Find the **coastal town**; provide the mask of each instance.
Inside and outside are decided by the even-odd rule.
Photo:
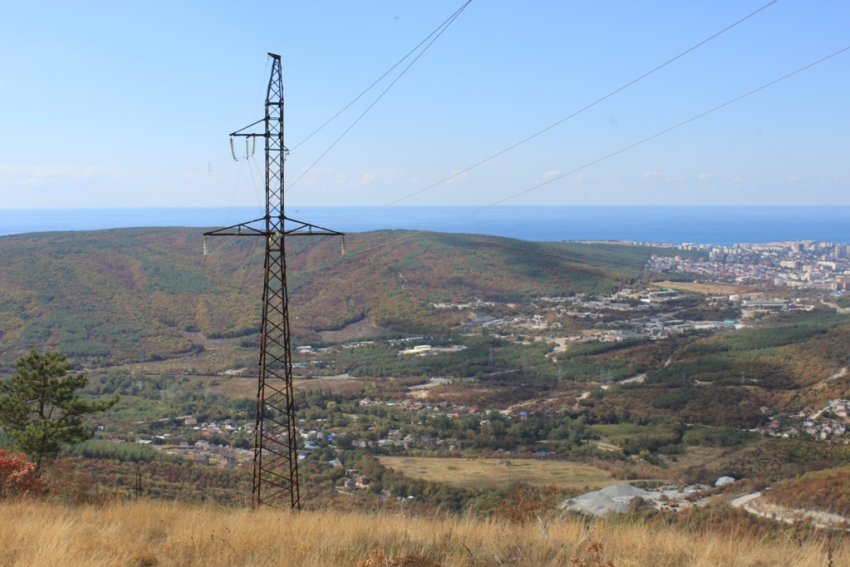
[[[805,240],[798,242],[785,242],[762,244],[736,244],[732,247],[685,243],[674,247],[685,251],[701,253],[696,259],[653,255],[646,268],[658,272],[692,276],[701,280],[752,285],[769,285],[781,287],[844,292],[850,290],[850,245],[840,243]],[[661,247],[671,247],[670,245],[652,244]]]

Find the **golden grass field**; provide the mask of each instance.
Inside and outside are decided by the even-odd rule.
[[[435,458],[421,457],[379,457],[380,462],[385,466],[401,472],[407,477],[416,478],[467,488],[494,487],[503,488],[514,482],[522,482],[534,485],[555,485],[560,488],[583,488],[587,486],[593,489],[600,488],[620,482],[605,471],[587,464],[563,461],[551,461],[528,459],[510,459],[510,467],[495,459]]]
[[[617,567],[827,567],[827,551],[822,541],[812,540],[802,544],[780,537],[766,540],[708,532],[696,533],[658,525],[594,522],[588,530],[582,520],[559,520],[521,524],[461,517],[430,519],[384,514],[362,514],[325,511],[292,514],[269,509],[255,511],[144,500],[99,506],[72,507],[42,502],[26,501],[1,504],[0,565],[8,567],[143,567],[166,566],[197,567],[282,567],[357,566],[381,548],[390,561],[380,565],[424,565],[391,561],[407,554],[422,554],[441,567],[514,565],[524,567],[569,566],[571,556],[588,557],[587,546],[598,540],[604,545],[602,561],[610,561]],[[834,566],[850,565],[850,549],[838,548],[834,553]]]
[[[654,287],[675,289],[685,291],[698,293],[721,294],[731,294],[750,293],[757,290],[756,288],[727,284],[684,282],[678,282],[664,281],[662,282],[655,282],[649,285]]]

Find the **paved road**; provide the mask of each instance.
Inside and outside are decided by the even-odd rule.
[[[732,500],[731,502],[732,506],[738,508],[751,501],[761,496],[761,492],[756,492],[749,494],[745,495]]]
[[[850,310],[846,309],[843,309],[838,305],[834,303],[828,302],[824,300],[821,300],[821,303],[830,307],[834,308],[836,311],[836,313],[842,314],[850,312]]]
[[[620,382],[621,384],[632,383],[643,383],[645,380],[646,374],[644,373],[624,380]]]

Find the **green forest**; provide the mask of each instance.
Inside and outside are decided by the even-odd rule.
[[[204,349],[192,333],[199,332],[210,339],[256,335],[259,327],[262,259],[249,239],[229,240],[207,257],[202,256],[202,229],[123,229],[87,232],[26,234],[0,238],[0,329],[0,360],[8,366],[18,353],[34,348],[49,348],[98,365],[176,357]],[[674,251],[647,247],[569,243],[536,243],[488,236],[421,233],[388,248],[369,249],[389,239],[407,235],[402,230],[349,235],[347,257],[340,254],[339,242],[329,238],[296,240],[288,249],[289,285],[293,308],[293,330],[297,340],[316,341],[320,331],[339,329],[368,317],[390,334],[444,331],[459,322],[458,314],[429,308],[428,301],[467,301],[471,296],[487,301],[523,301],[537,296],[603,292],[644,278],[642,268],[651,253],[670,254]]]

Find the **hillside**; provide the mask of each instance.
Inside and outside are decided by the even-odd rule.
[[[846,517],[850,516],[850,466],[845,466],[810,472],[796,478],[787,480],[779,483],[766,493],[767,500],[790,508],[797,508],[823,510]]]
[[[832,543],[832,563],[828,563],[827,542],[813,538],[798,543],[791,527],[779,534],[774,530],[742,530],[742,518],[714,518],[714,529],[698,530],[655,522],[588,521],[574,518],[549,518],[521,523],[470,518],[413,517],[396,513],[359,514],[330,511],[307,511],[295,515],[266,508],[259,511],[208,506],[194,506],[143,500],[135,502],[113,502],[105,505],[74,507],[25,501],[0,505],[4,523],[0,536],[0,562],[5,565],[74,565],[85,567],[112,565],[153,566],[157,565],[210,566],[250,565],[303,566],[392,566],[447,567],[477,565],[553,566],[571,564],[571,557],[587,560],[589,565],[644,566],[672,567],[681,565],[738,567],[760,565],[806,567],[847,564],[850,559],[847,548],[837,541]],[[601,562],[590,562],[595,553],[587,548],[597,541]]]
[[[826,380],[840,365],[850,337],[850,325],[846,316],[814,312],[791,314],[776,319],[768,326],[681,341],[677,344],[653,345],[657,365],[650,367],[640,388],[635,384],[600,393],[599,397],[609,407],[627,408],[641,414],[672,413],[685,422],[716,426],[733,425],[749,428],[755,427],[765,419],[761,408],[766,406],[782,412],[798,412],[804,409],[824,406],[828,400],[850,396],[850,377],[838,372],[833,379]],[[637,356],[634,351],[624,350],[607,357],[609,367],[629,362]],[[658,355],[668,357],[664,364],[657,364]]]
[[[210,257],[202,256],[202,229],[171,228],[42,233],[0,237],[0,356],[7,365],[25,348],[55,348],[75,358],[114,363],[165,358],[201,350],[206,339],[245,336],[258,332],[263,256],[255,239],[212,239]],[[386,247],[369,248],[410,234],[399,230],[352,235],[347,238],[348,256],[341,256],[339,239],[293,238],[288,258],[295,339],[316,340],[319,332],[344,330],[339,337],[379,333],[423,332],[444,329],[459,322],[460,314],[432,309],[428,302],[482,300],[510,301],[545,295],[603,291],[640,277],[651,248],[567,243],[535,243],[485,236],[421,233]]]
[[[850,336],[850,319],[824,304],[816,293],[802,293],[782,311],[744,315],[741,305],[709,281],[647,284],[672,277],[644,271],[649,255],[684,251],[614,244],[536,243],[484,236],[388,231],[349,236],[344,257],[337,238],[294,239],[288,255],[294,339],[306,348],[294,353],[295,389],[305,501],[309,507],[381,506],[401,501],[406,511],[493,514],[517,480],[567,491],[619,481],[712,483],[723,474],[760,487],[850,462],[845,443],[850,379],[844,356]],[[0,377],[25,348],[59,349],[90,374],[85,396],[122,395],[117,406],[86,421],[96,440],[64,451],[60,463],[102,483],[104,489],[124,494],[138,472],[148,478],[148,497],[241,505],[249,479],[257,381],[252,368],[256,361],[262,272],[261,243],[250,239],[212,240],[210,256],[202,256],[202,230],[175,228],[39,234],[0,238]],[[823,507],[820,479],[814,479],[815,492],[792,484],[786,492]],[[369,488],[350,492],[350,469],[371,477]],[[760,297],[777,292],[774,288],[741,285],[733,291]],[[508,453],[518,465],[498,465]],[[457,464],[458,455],[482,461]],[[90,485],[82,492],[98,494],[101,486]],[[421,342],[426,354],[407,350]],[[825,481],[844,486],[843,475]]]

